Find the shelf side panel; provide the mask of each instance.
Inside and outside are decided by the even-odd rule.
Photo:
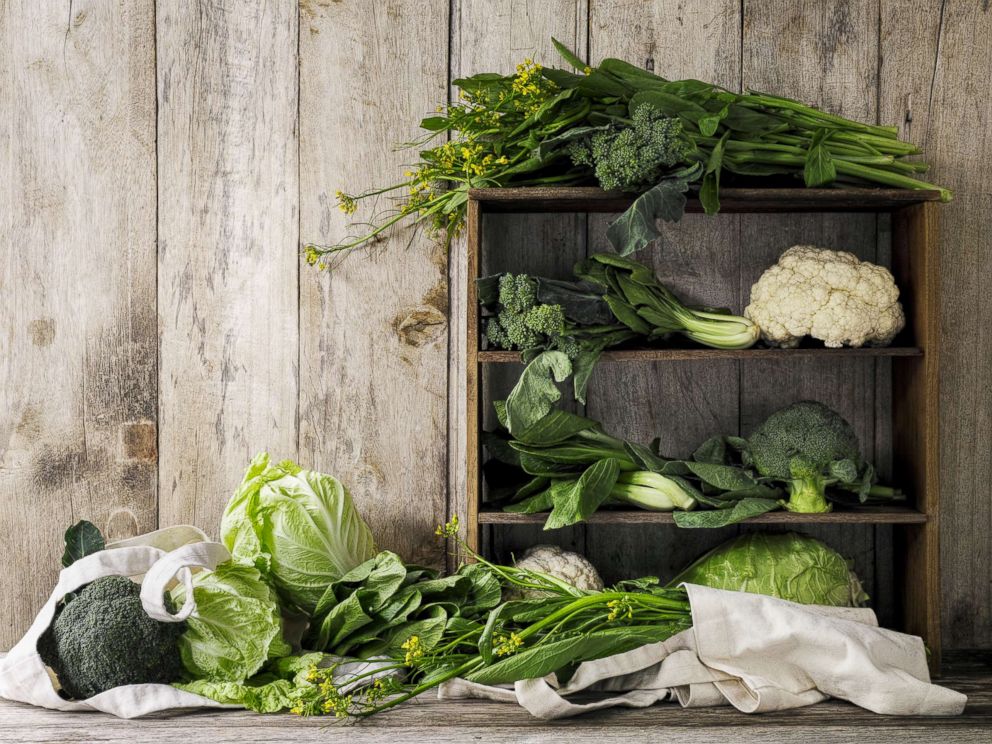
[[[893,364],[893,452],[895,469],[916,497],[916,508],[929,516],[926,525],[899,528],[897,534],[896,557],[903,556],[900,567],[904,627],[907,632],[922,636],[931,650],[931,668],[939,669],[940,655],[939,492],[939,277],[940,267],[937,252],[937,207],[931,203],[908,207],[893,216],[893,271],[902,290],[904,309],[916,336],[916,342],[924,351],[924,357],[899,360]]]

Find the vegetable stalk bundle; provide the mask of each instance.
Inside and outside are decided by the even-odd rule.
[[[526,59],[511,76],[485,72],[454,82],[460,98],[420,121],[426,135],[408,145],[419,148],[419,158],[396,184],[351,194],[338,191],[339,207],[350,216],[367,200],[375,205],[385,194],[398,197],[398,205],[384,210],[373,207],[373,217],[354,224],[355,233],[329,246],[308,245],[305,253],[310,263],[325,268],[328,256],[369,244],[405,220],[445,235],[449,240],[463,228],[469,188],[580,184],[596,181],[604,188],[643,194],[609,229],[608,238],[621,256],[636,251],[659,235],[655,220],[677,221],[683,213],[687,188],[695,186],[707,214],[718,213],[721,179],[795,178],[809,188],[850,184],[938,190],[943,201],[951,199],[950,191],[917,178],[928,169],[925,163],[905,159],[919,150],[898,137],[898,128],[856,122],[785,97],[750,91],[739,94],[700,80],[671,81],[618,59],[606,59],[592,68],[555,40],[558,52],[577,72],[545,68]],[[432,139],[444,137],[443,143],[425,148]]]

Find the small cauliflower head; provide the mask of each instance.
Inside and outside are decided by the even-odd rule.
[[[743,314],[760,327],[762,339],[768,344],[788,348],[796,347],[805,335],[824,341],[826,347],[888,346],[905,324],[905,316],[898,300],[899,290],[890,271],[883,267],[859,259],[852,253],[805,245],[798,245],[785,250],[776,264],[767,269],[752,287],[750,302]]]
[[[598,591],[604,588],[603,581],[594,566],[583,556],[577,553],[564,550],[560,546],[548,545],[539,545],[529,548],[515,565],[519,568],[526,569],[549,575],[562,580],[582,590],[591,590]],[[526,590],[521,593],[515,593],[514,598],[538,598],[548,593],[538,590]]]

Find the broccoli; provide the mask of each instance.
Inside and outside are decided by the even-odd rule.
[[[563,309],[560,305],[539,303],[537,296],[537,281],[525,274],[503,274],[499,280],[499,311],[495,317],[487,320],[486,335],[491,344],[501,348],[526,350],[539,347],[558,348],[568,354],[571,349],[578,353],[578,345],[570,336]]]
[[[123,576],[106,576],[93,581],[67,603],[39,643],[39,651],[46,663],[54,669],[65,692],[72,698],[83,699],[121,685],[147,683],[172,683],[181,679],[184,672],[177,641],[186,628],[186,623],[165,623],[154,620],[145,613],[140,598],[140,585]]]
[[[790,511],[805,513],[823,513],[832,510],[826,499],[825,488],[836,483],[849,485],[862,478],[864,490],[869,486],[873,471],[862,460],[857,436],[850,424],[839,414],[822,403],[802,400],[770,415],[748,439],[744,454],[746,464],[752,465],[760,475],[787,482],[790,500],[783,506]]]
[[[587,138],[572,142],[567,149],[574,165],[591,167],[604,190],[643,191],[657,184],[667,170],[673,166],[686,163],[695,148],[683,134],[682,123],[679,118],[665,116],[649,103],[642,103],[633,110],[631,125],[627,126],[612,126]]]

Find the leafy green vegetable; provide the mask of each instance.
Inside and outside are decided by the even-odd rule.
[[[236,561],[252,564],[272,583],[285,603],[306,613],[312,613],[329,585],[375,554],[371,532],[359,514],[344,486],[331,476],[303,469],[289,461],[270,466],[268,454],[262,453],[252,461],[242,483],[227,505],[221,523],[221,538]]]
[[[594,366],[604,350],[638,337],[649,343],[664,340],[677,333],[703,345],[715,348],[745,348],[754,344],[760,333],[755,323],[724,310],[707,310],[687,307],[656,278],[648,266],[604,252],[577,263],[573,273],[584,281],[572,283],[519,274],[503,274],[479,280],[479,299],[486,316],[485,334],[489,344],[508,349],[520,349],[528,364],[506,403],[510,431],[514,433],[546,414],[562,396],[556,385],[574,374],[574,399],[584,403],[586,387]]]
[[[677,526],[685,528],[718,528],[738,523],[755,516],[778,509],[780,505],[778,500],[758,498],[744,498],[730,504],[727,508],[719,508],[714,510],[680,513],[674,514],[674,520]]]
[[[795,533],[749,533],[729,540],[702,556],[672,580],[668,586],[675,587],[684,582],[722,589],[770,595],[798,603],[837,606],[856,606],[864,604],[868,598],[848,561],[830,547],[815,538]]]
[[[226,704],[240,705],[249,710],[259,713],[274,713],[291,708],[299,696],[299,690],[306,685],[310,669],[322,663],[327,657],[324,653],[314,652],[297,656],[281,658],[269,665],[266,671],[244,682],[218,682],[200,679],[173,685],[178,688]]]
[[[99,529],[89,521],[82,520],[67,529],[64,536],[66,545],[62,560],[62,566],[67,567],[76,561],[88,555],[105,549],[105,540]]]
[[[258,570],[252,566],[226,562],[209,571],[194,575],[193,593],[196,604],[196,611],[187,621],[187,629],[179,639],[179,648],[186,671],[194,679],[216,682],[240,683],[252,676],[270,659],[291,654],[291,648],[283,638],[283,625],[275,592],[263,579]],[[185,601],[185,587],[180,582],[170,594],[178,607]]]
[[[581,72],[545,68],[526,59],[511,76],[485,72],[452,82],[460,90],[457,100],[421,122],[425,135],[407,145],[418,150],[419,158],[403,179],[385,188],[372,188],[357,194],[338,192],[339,207],[350,215],[367,201],[375,214],[355,221],[352,234],[331,246],[307,245],[306,260],[323,269],[328,255],[370,244],[405,220],[451,237],[463,227],[470,188],[582,184],[597,180],[603,188],[645,193],[609,229],[607,237],[618,252],[626,256],[659,236],[655,220],[677,220],[684,210],[685,190],[698,183],[700,199],[708,215],[718,211],[721,180],[785,175],[809,186],[851,183],[914,189],[938,189],[945,202],[952,193],[915,177],[927,170],[926,164],[905,159],[919,151],[912,144],[899,140],[897,128],[855,122],[784,97],[754,92],[738,93],[698,80],[671,81],[618,59],[605,59],[597,66],[586,66],[579,56],[553,40],[565,63]],[[397,194],[396,208],[378,212],[382,194]]]

